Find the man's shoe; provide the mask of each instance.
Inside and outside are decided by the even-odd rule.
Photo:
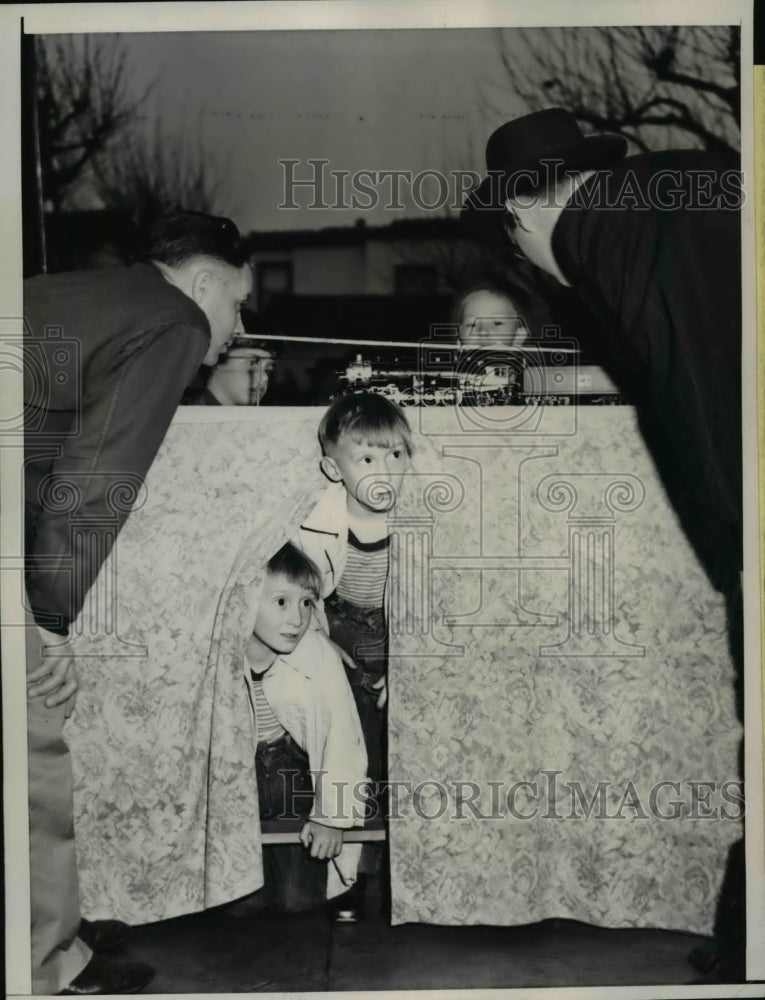
[[[89,921],[82,918],[78,932],[78,936],[93,952],[102,953],[112,951],[122,947],[128,940],[130,933],[129,925],[117,920],[103,920]]]
[[[740,983],[746,981],[745,970],[745,952],[743,948],[738,949],[721,947],[716,941],[710,940],[702,942],[694,947],[687,957],[688,961],[696,970],[702,974],[702,978],[691,981],[696,984]]]
[[[144,989],[153,978],[155,971],[151,966],[140,962],[113,961],[94,954],[89,962],[79,975],[64,989],[58,995],[92,996],[97,995],[132,994],[137,993]]]

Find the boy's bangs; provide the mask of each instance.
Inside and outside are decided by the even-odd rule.
[[[395,446],[400,439],[404,442],[408,456],[412,455],[413,449],[410,426],[404,412],[392,402],[382,395],[367,391],[347,394],[335,400],[324,415],[319,427],[319,438],[324,454],[338,443],[344,435],[358,443],[386,447]]]
[[[314,573],[307,568],[304,572],[295,574],[287,579],[294,584],[313,594],[318,600],[319,594],[319,588],[318,581]]]
[[[380,428],[376,430],[357,430],[351,431],[347,434],[355,444],[371,447],[376,447],[391,448],[401,441],[407,442],[403,435],[398,435],[395,431],[390,428]]]
[[[311,592],[318,598],[321,590],[321,576],[320,572],[313,562],[301,551],[295,547],[292,543],[288,542],[269,560],[266,566],[266,572],[270,575],[282,575],[293,584]]]
[[[411,440],[408,426],[403,422],[399,425],[397,421],[388,420],[382,421],[371,420],[366,416],[351,423],[341,432],[352,439],[356,444],[377,447],[391,448],[403,441],[408,454],[411,455]]]

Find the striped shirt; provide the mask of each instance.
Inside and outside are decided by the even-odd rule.
[[[266,697],[263,691],[262,678],[251,671],[251,680],[249,686],[252,693],[252,701],[255,718],[256,736],[258,744],[270,743],[280,738],[285,732]]]
[[[346,566],[336,588],[336,592],[340,598],[359,607],[381,609],[384,603],[384,596],[388,573],[390,536],[371,543],[361,542],[350,529],[348,535],[348,549]]]

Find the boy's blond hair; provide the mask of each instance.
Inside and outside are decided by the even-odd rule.
[[[413,449],[410,426],[401,408],[380,394],[369,392],[362,392],[342,396],[333,402],[321,420],[318,433],[323,454],[327,455],[343,436],[349,436],[355,440],[374,445],[387,445],[400,436],[403,440],[408,454],[411,458]]]

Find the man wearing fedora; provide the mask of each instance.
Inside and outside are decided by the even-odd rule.
[[[736,699],[739,716],[743,714],[741,411],[741,327],[740,172],[736,157],[696,150],[654,152],[627,157],[627,142],[617,135],[583,135],[574,116],[562,108],[549,108],[505,123],[490,136],[485,150],[488,175],[466,201],[461,218],[469,233],[488,245],[508,247],[535,267],[545,281],[575,294],[594,320],[578,332],[584,348],[606,369],[637,412],[640,429],[685,532],[714,586],[726,597],[731,653],[736,669]],[[743,848],[734,844],[718,906],[715,934],[720,975],[743,978],[744,926]]]

